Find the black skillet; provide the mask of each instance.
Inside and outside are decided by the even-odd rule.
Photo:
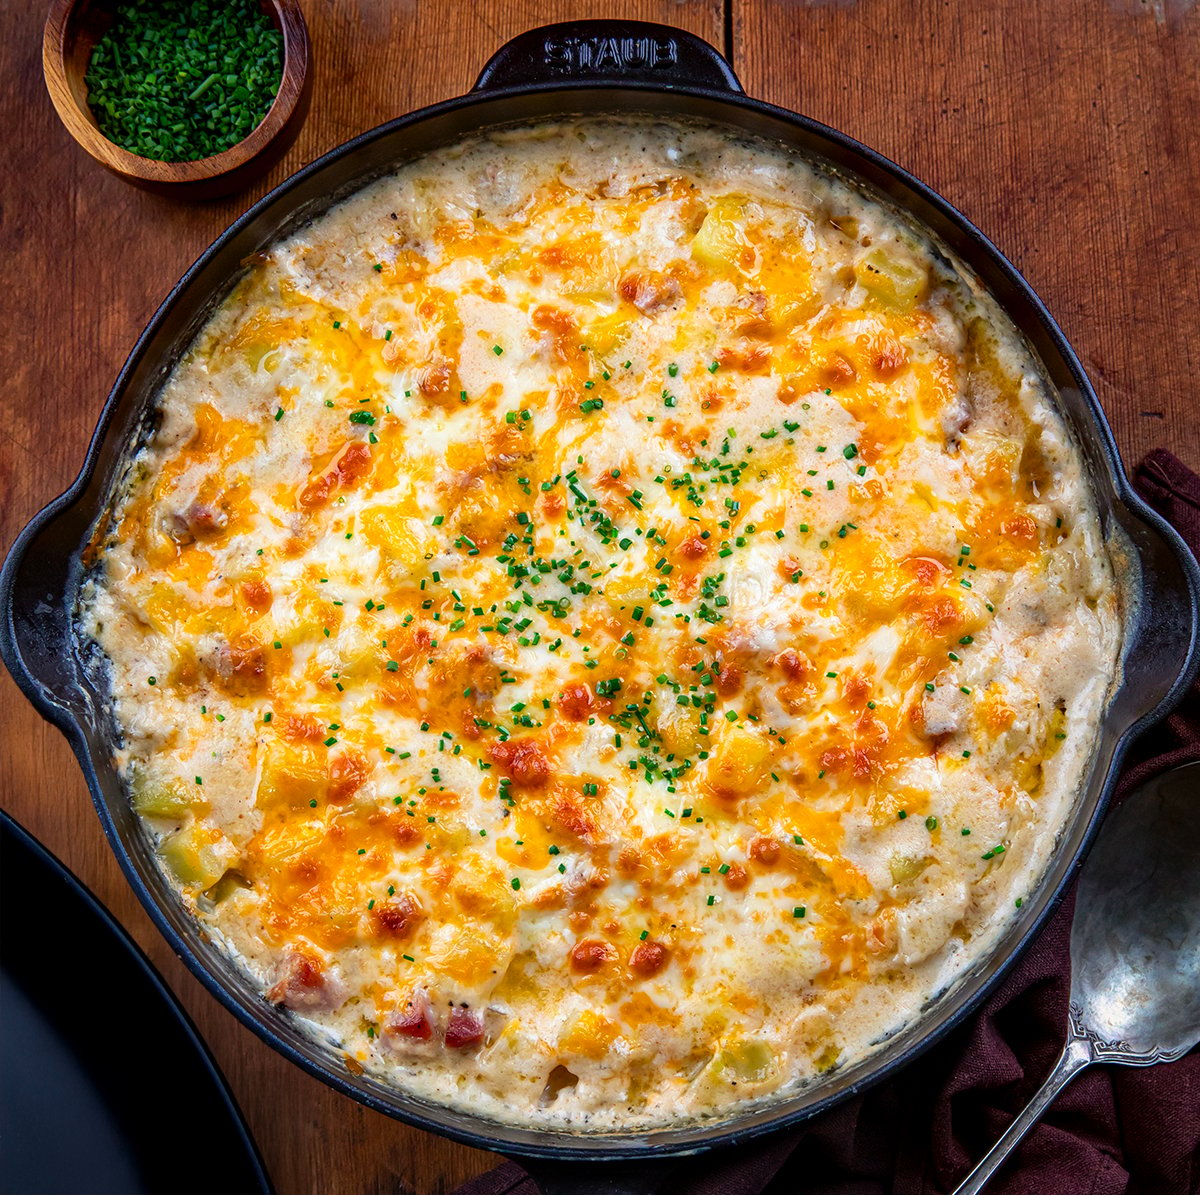
[[[252,1140],[231,1093],[190,1019],[137,946],[87,888],[13,820],[0,812],[0,1131],[0,1188],[23,1195],[248,1195],[272,1190]]]
[[[989,241],[949,204],[903,170],[850,138],[802,116],[746,97],[726,61],[708,45],[680,29],[634,22],[596,21],[555,25],[520,35],[497,51],[469,94],[396,120],[346,143],[292,177],[248,211],[187,272],[144,331],[111,391],[78,481],[25,527],[0,572],[0,655],[36,708],[66,734],[84,770],[106,833],[134,889],[163,933],[208,989],[264,1040],[333,1087],[371,1107],[470,1145],[522,1157],[548,1191],[649,1192],[668,1182],[662,1160],[738,1144],[821,1112],[893,1073],[969,1014],[992,989],[1058,901],[1096,831],[1128,743],[1179,699],[1197,670],[1199,569],[1177,534],[1133,493],[1097,399],[1074,353],[1036,295]],[[606,112],[697,118],[796,147],[873,189],[936,235],[1000,302],[1042,361],[1085,458],[1107,536],[1119,561],[1125,611],[1123,675],[1099,732],[1093,768],[1038,889],[1029,895],[996,949],[869,1058],[835,1071],[814,1086],[712,1123],[690,1123],[648,1132],[583,1136],[515,1127],[419,1100],[346,1067],[299,1031],[284,1013],[268,1005],[202,935],[161,878],[112,765],[113,730],[73,639],[69,602],[79,576],[78,552],[99,515],[116,469],[150,424],[154,394],[194,335],[241,274],[243,260],[328,207],[331,202],[396,164],[490,126]]]

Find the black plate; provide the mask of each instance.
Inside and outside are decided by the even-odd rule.
[[[271,1185],[233,1096],[189,1018],[138,947],[99,902],[67,869],[6,814],[0,813],[0,1182],[7,1195],[114,1195],[271,1192]]]

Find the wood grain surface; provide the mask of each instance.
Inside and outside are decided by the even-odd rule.
[[[4,418],[0,438],[0,546],[6,547],[32,513],[71,483],[112,378],[157,304],[193,258],[259,194],[313,157],[385,119],[465,90],[493,50],[517,32],[552,20],[586,16],[626,16],[674,23],[727,47],[748,93],[810,114],[870,144],[925,179],[962,209],[1017,263],[1054,312],[1089,370],[1130,465],[1152,445],[1165,444],[1200,469],[1200,428],[1192,391],[1199,368],[1200,232],[1195,199],[1200,187],[1200,16],[1187,0],[977,0],[970,4],[938,0],[636,0],[607,4],[562,0],[488,0],[475,4],[438,4],[412,0],[305,0],[317,71],[311,116],[285,161],[251,192],[203,206],[137,192],[103,170],[75,146],[53,112],[41,78],[41,6],[22,2],[0,6],[0,118],[6,154],[0,189],[0,245],[6,278],[0,368]],[[0,803],[70,865],[131,931],[192,1014],[233,1087],[280,1193],[441,1193],[492,1164],[495,1158],[410,1129],[338,1096],[273,1053],[214,1001],[178,962],[135,901],[105,842],[76,766],[59,733],[42,723],[6,677],[0,680]],[[130,1062],[153,1055],[153,1043],[133,1043]]]

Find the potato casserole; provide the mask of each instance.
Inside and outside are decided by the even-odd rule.
[[[711,126],[633,117],[572,120],[476,135],[378,178],[258,256],[161,388],[154,425],[127,463],[93,539],[78,605],[82,636],[100,649],[128,792],[177,896],[260,989],[348,1062],[416,1094],[513,1123],[594,1132],[729,1115],[864,1057],[986,955],[1042,872],[1089,768],[1099,719],[1117,677],[1121,614],[1112,565],[1078,449],[1031,352],[990,297],[912,222],[816,162]]]

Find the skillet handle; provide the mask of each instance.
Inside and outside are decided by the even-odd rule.
[[[72,590],[73,563],[84,530],[70,518],[73,494],[68,492],[38,514],[21,532],[0,569],[0,658],[27,697],[43,716],[67,732],[74,720],[68,706],[79,692],[66,595]]]
[[[1129,726],[1129,739],[1168,714],[1182,699],[1200,672],[1200,565],[1178,532],[1157,512],[1136,496],[1125,496],[1126,508],[1134,507],[1133,517],[1120,520],[1140,560],[1142,582],[1137,602],[1129,613],[1133,632],[1124,659],[1124,681],[1116,697],[1113,708],[1123,707],[1120,721]]]
[[[603,19],[562,22],[527,31],[505,43],[485,65],[471,91],[500,91],[550,85],[567,86],[593,85],[622,86],[642,84],[714,91],[725,94],[744,95],[743,89],[727,60],[707,42],[687,31],[657,23]]]

